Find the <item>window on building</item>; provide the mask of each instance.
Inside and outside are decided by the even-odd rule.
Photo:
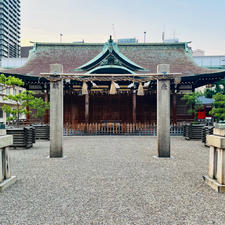
[[[17,89],[13,88],[13,95],[16,95],[16,90]]]
[[[3,111],[1,107],[0,110],[0,118],[3,118]]]
[[[0,85],[0,95],[3,91],[3,87],[4,86]]]
[[[10,93],[10,88],[6,88],[6,94],[9,95]]]

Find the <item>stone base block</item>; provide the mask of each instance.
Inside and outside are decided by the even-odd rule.
[[[225,137],[213,135],[207,135],[206,140],[207,140],[206,143],[207,144],[210,146],[217,147],[215,148],[225,149]]]
[[[6,135],[4,136],[0,136],[0,148],[4,148],[13,144],[13,136],[11,135]]]
[[[9,179],[7,179],[0,183],[0,192],[7,188],[8,187],[16,182],[17,180],[16,176],[14,176],[10,177]]]
[[[204,181],[208,184],[211,188],[220,193],[224,193],[225,191],[225,185],[223,185],[219,184],[216,180],[211,178],[207,176],[203,176]]]

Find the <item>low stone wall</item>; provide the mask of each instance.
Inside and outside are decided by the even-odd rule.
[[[13,136],[11,135],[3,135],[5,136],[0,136],[0,191],[1,191],[7,187],[12,184],[16,181],[16,177],[11,175],[11,169],[9,153],[8,148],[13,142]]]

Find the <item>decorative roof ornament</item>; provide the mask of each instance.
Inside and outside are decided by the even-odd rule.
[[[102,52],[101,52],[94,58],[85,64],[75,70],[76,71],[85,71],[90,74],[91,73],[101,73],[100,71],[103,69],[107,70],[107,68],[111,70],[111,71],[114,70],[113,74],[114,72],[116,75],[116,70],[124,71],[124,73],[131,73],[133,74],[137,72],[135,71],[146,71],[145,69],[129,59],[123,54],[119,51],[119,49],[117,45],[113,40],[111,35],[110,34],[110,38],[108,41],[104,46]]]

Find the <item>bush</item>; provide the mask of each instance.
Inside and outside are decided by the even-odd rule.
[[[225,120],[225,95],[220,93],[216,93],[218,94],[213,95],[214,102],[213,103],[213,107],[211,111],[210,112],[211,116],[212,114],[218,123],[221,120]]]
[[[199,95],[200,96],[204,95],[200,92],[192,92],[194,93],[189,93],[184,95],[182,98],[182,100],[186,100],[187,104],[187,105],[191,106],[191,109],[188,110],[188,113],[192,115],[193,114],[195,115],[194,118],[195,121],[197,121],[197,115],[198,111],[202,109],[203,107],[202,103],[199,99]]]

